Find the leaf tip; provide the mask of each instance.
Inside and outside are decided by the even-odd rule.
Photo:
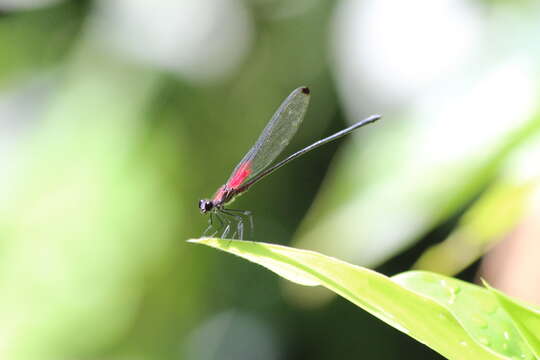
[[[480,280],[483,286],[490,290],[493,290],[493,287],[491,286],[490,285],[485,279],[481,277]]]
[[[200,238],[194,238],[186,240],[186,242],[190,243],[203,244],[207,242],[207,241],[213,239],[211,238],[206,237],[202,237]]]

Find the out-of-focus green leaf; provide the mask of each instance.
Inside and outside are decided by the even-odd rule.
[[[490,186],[462,217],[457,226],[446,240],[428,249],[419,259],[415,265],[416,269],[432,271],[452,275],[459,272],[483,255],[486,251],[510,232],[527,214],[531,207],[535,192],[538,188],[540,176],[540,171],[536,165],[536,160],[540,155],[540,134],[532,128],[523,128],[523,135],[530,132],[537,135],[533,137],[525,136],[516,151],[512,152],[501,166],[496,182]],[[519,136],[513,136],[514,141]]]
[[[421,342],[450,359],[510,359],[514,358],[531,359],[533,356],[514,325],[510,316],[499,306],[493,294],[483,288],[454,279],[427,272],[409,272],[390,278],[371,270],[357,266],[314,252],[270,244],[244,241],[206,238],[189,241],[210,246],[236,255],[261,265],[289,280],[304,285],[322,285],[347,299],[388,324]]]
[[[421,256],[414,266],[414,268],[452,275],[460,271],[483,255],[486,250],[510,231],[520,220],[526,207],[528,197],[535,188],[534,183],[514,184],[499,182],[491,187],[465,214],[455,230],[445,241],[430,248]]]
[[[79,32],[79,28],[82,23],[85,8],[84,4],[75,2],[66,2],[52,7],[12,14],[0,18],[0,85],[21,75],[43,67],[58,65],[58,62],[69,49]]]
[[[0,347],[0,359],[58,359],[72,356],[67,354],[104,354],[113,343],[121,343],[140,328],[148,329],[141,308],[142,298],[148,301],[159,289],[148,289],[149,279],[158,277],[178,253],[167,250],[174,248],[172,230],[181,226],[178,214],[183,209],[171,198],[174,191],[164,180],[158,164],[164,156],[153,149],[168,137],[160,133],[145,142],[148,131],[145,112],[159,85],[155,74],[108,57],[93,47],[93,52],[81,48],[81,53],[72,62],[65,81],[58,85],[57,94],[41,115],[39,124],[34,127],[31,139],[18,149],[18,165],[0,188],[0,236],[2,269],[0,279],[0,309],[2,341],[10,346]],[[154,326],[143,338],[148,339],[155,335],[161,341],[170,341]],[[85,332],[74,341],[65,341],[83,328]],[[175,136],[176,148],[180,149],[183,143],[180,136]],[[174,157],[180,164],[182,151]],[[154,314],[168,307],[163,303]],[[195,307],[180,307],[194,313]]]
[[[452,145],[443,150],[434,138],[438,136],[448,138],[448,134],[441,131],[431,122],[426,121],[416,126],[411,125],[415,119],[393,119],[386,114],[376,126],[356,136],[366,136],[358,145],[354,144],[348,152],[344,153],[335,173],[331,173],[301,226],[294,242],[294,246],[314,248],[350,261],[364,265],[372,265],[380,263],[428,232],[461,209],[490,184],[507,164],[508,159],[528,141],[540,132],[540,114],[533,107],[520,122],[506,122],[506,131],[502,131],[486,140],[482,132],[478,131],[478,142],[485,143],[484,147],[467,153]],[[340,241],[332,242],[325,241],[330,237],[337,237]],[[435,160],[440,153],[448,154],[439,161]],[[448,128],[457,135],[456,126]],[[426,151],[434,151],[428,157]]]

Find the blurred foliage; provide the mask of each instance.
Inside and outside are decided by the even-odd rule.
[[[56,66],[63,61],[70,47],[77,40],[86,11],[85,2],[69,2],[62,5],[27,11],[19,13],[6,13],[0,16],[0,46],[2,50],[2,56],[0,56],[0,86],[8,85],[22,76],[28,75],[37,70],[47,70],[47,68]]]
[[[463,216],[458,226],[448,238],[443,242],[430,248],[418,261],[414,267],[421,269],[426,268],[445,274],[456,274],[460,272],[484,254],[487,249],[513,229],[521,218],[526,208],[526,202],[537,184],[511,185],[498,183],[490,188]]]
[[[421,269],[427,269],[441,273],[452,275],[460,272],[480,257],[489,249],[511,232],[528,212],[533,204],[533,195],[538,188],[538,177],[536,171],[530,172],[530,159],[536,158],[534,148],[538,148],[538,131],[540,122],[535,118],[509,137],[508,141],[501,148],[494,160],[489,165],[492,169],[494,179],[492,184],[488,186],[476,202],[465,212],[454,230],[446,240],[428,249],[418,260],[414,267]],[[520,169],[516,164],[524,161],[527,169]]]

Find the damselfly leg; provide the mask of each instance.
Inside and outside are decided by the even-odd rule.
[[[253,217],[251,212],[246,210],[232,209],[228,208],[221,211],[235,218],[237,222],[237,231],[240,236],[240,238],[242,241],[245,227],[245,220],[247,220],[249,224],[248,238],[253,239],[254,233]]]
[[[208,226],[205,230],[203,234],[204,237],[213,237],[222,229],[224,225],[223,221],[220,216],[215,215],[213,212],[209,214]],[[214,215],[219,222],[219,226],[216,226],[214,220]],[[211,234],[209,232],[213,231]]]
[[[220,218],[222,225],[220,229],[221,233],[220,238],[227,238],[231,230],[232,226],[232,221],[221,211],[215,212],[216,218]]]
[[[231,234],[230,238],[236,238],[243,239],[246,228],[246,223],[249,224],[249,229],[248,236],[253,237],[253,218],[251,212],[249,211],[234,209],[229,209],[221,208],[217,211],[214,211],[209,214],[208,225],[202,236],[214,237],[219,233],[221,238],[227,238]]]
[[[232,238],[239,234],[241,238],[243,234],[243,228],[242,219],[240,216],[220,210],[221,211],[210,213],[208,222],[208,226],[204,232],[202,236],[209,237],[213,237],[220,233],[221,233],[220,237],[223,238],[227,238],[227,237],[233,228],[236,228],[231,237]],[[232,225],[235,221],[236,226]]]
[[[233,220],[236,224],[236,229],[232,235],[231,238],[236,238],[237,234],[240,240],[244,239],[243,238],[244,230],[244,218],[241,216],[234,213],[228,211],[228,209],[222,209],[221,212],[224,215],[229,217],[233,219]]]

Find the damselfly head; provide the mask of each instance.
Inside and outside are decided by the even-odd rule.
[[[213,202],[210,200],[206,199],[202,199],[200,200],[199,201],[199,208],[202,214],[212,210],[214,206]]]

